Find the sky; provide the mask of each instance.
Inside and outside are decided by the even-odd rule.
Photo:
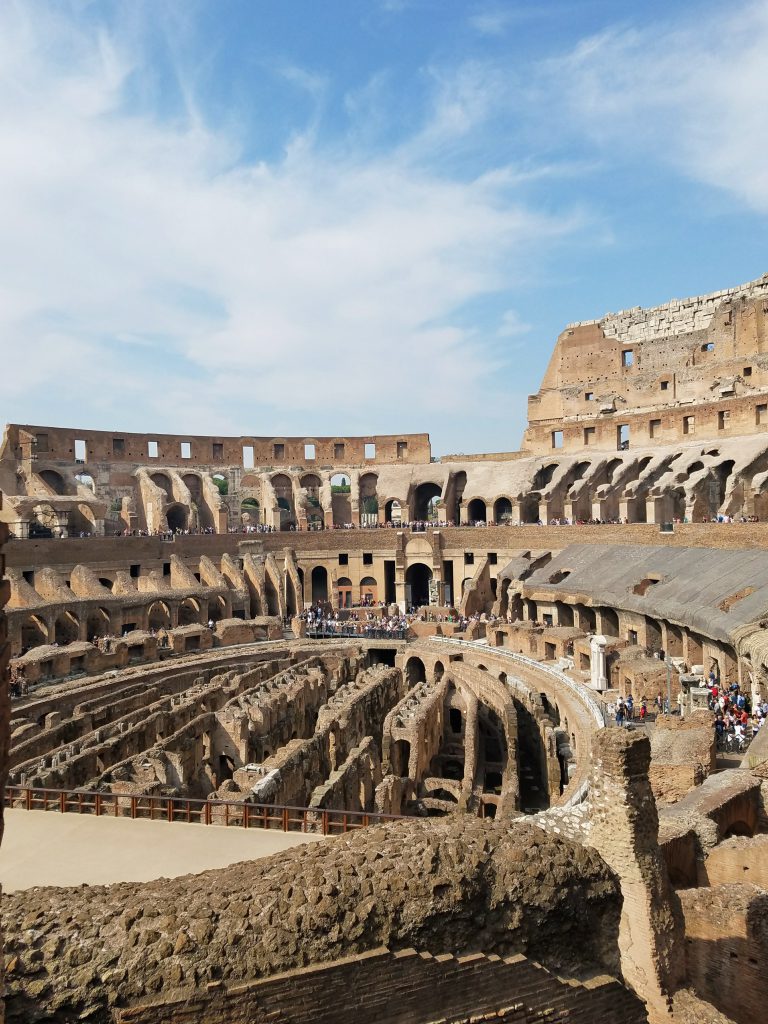
[[[430,432],[434,454],[517,450],[525,429],[527,395],[536,392],[558,334],[570,322],[741,284],[768,271],[768,0],[629,2],[622,0],[226,0],[4,0],[0,6],[0,417],[6,421],[149,433],[318,436]]]

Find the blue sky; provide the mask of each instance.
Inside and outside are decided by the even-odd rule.
[[[768,0],[724,4],[554,0],[531,3],[446,0],[94,0],[6,1],[0,8],[0,314],[5,420],[123,431],[308,435],[431,432],[435,453],[512,450],[520,446],[528,394],[536,390],[556,338],[567,322],[735,285],[768,272]]]

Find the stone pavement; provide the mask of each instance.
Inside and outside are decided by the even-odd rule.
[[[164,877],[171,878],[267,856],[322,837],[278,831],[157,821],[121,819],[18,809],[5,809],[5,829],[0,856],[0,882],[5,893],[40,886],[100,885],[123,881],[148,881]]]

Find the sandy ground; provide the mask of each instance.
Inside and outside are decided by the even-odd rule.
[[[264,857],[323,837],[278,831],[157,821],[121,819],[8,808],[5,812],[5,830],[0,851],[0,881],[3,891],[8,892],[46,885],[67,886],[83,884],[106,884],[121,881],[148,881],[163,877],[172,877],[226,866],[236,862]]]

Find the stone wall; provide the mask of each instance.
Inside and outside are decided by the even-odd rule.
[[[730,884],[709,888],[684,890],[679,893],[685,919],[686,939],[686,961],[690,984],[700,997],[707,1000],[738,1024],[752,1024],[765,1018],[765,1009],[768,1004],[768,893],[750,884]]]
[[[530,824],[496,824],[466,818],[399,822],[284,851],[276,856],[194,876],[151,883],[68,889],[35,889],[10,895],[2,905],[3,922],[12,927],[7,943],[9,1021],[27,1022],[43,1011],[59,1022],[79,1015],[95,1024],[108,1024],[111,1010],[184,987],[249,980],[382,947],[460,954],[479,950],[505,957],[519,952],[557,971],[571,974],[591,969],[616,974],[618,967],[617,939],[621,904],[617,879],[595,852],[546,834]]]
[[[438,1019],[460,1024],[492,1019],[497,1024],[534,1024],[544,1018],[552,1024],[566,1021],[570,1024],[640,1024],[647,1020],[642,1002],[613,979],[602,975],[585,984],[556,977],[521,955],[502,958],[477,953],[460,956],[430,954],[407,949],[394,953],[383,949],[284,974],[259,982],[228,987],[222,986],[168,1000],[161,999],[118,1012],[116,1024],[195,1024],[203,1019],[209,1024],[360,1024],[361,1019],[367,1024],[429,1024]]]
[[[656,800],[663,803],[674,803],[686,795],[691,789],[702,784],[716,766],[716,745],[711,713],[703,712],[682,720],[674,716],[658,716],[655,728],[651,735],[651,754],[650,781]]]

